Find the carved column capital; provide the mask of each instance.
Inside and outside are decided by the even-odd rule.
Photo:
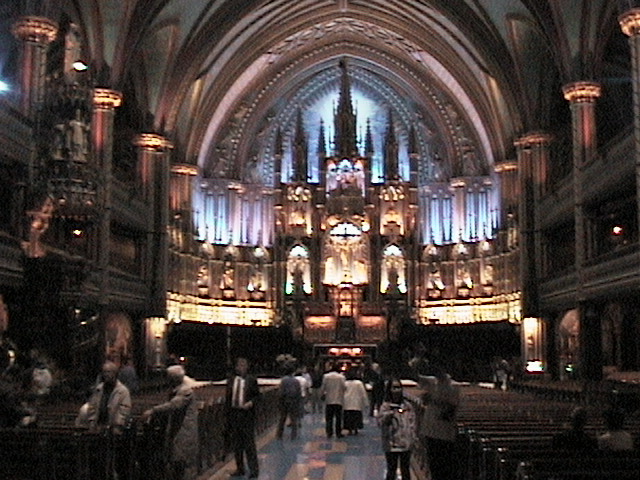
[[[513,143],[516,148],[531,148],[529,147],[548,145],[552,141],[553,137],[552,135],[542,132],[531,132],[520,137]]]
[[[190,164],[176,163],[171,165],[171,172],[172,174],[188,176],[197,176],[198,172],[198,168],[196,165]]]
[[[136,136],[133,141],[134,145],[142,149],[157,152],[161,152],[173,148],[173,144],[165,137],[161,135],[153,133],[143,133]]]
[[[640,34],[640,8],[633,8],[620,15],[618,19],[621,29],[626,36],[632,37]]]
[[[103,110],[112,110],[121,105],[122,99],[122,93],[111,89],[105,88],[94,88],[93,93],[93,104],[96,109]]]
[[[495,164],[494,167],[494,171],[497,173],[504,173],[510,171],[514,171],[518,170],[518,166],[517,161],[510,160],[506,160]]]
[[[12,27],[12,32],[15,37],[23,41],[36,43],[46,45],[55,40],[59,28],[57,23],[45,17],[29,16],[25,16],[16,21]]]
[[[597,98],[601,96],[601,87],[599,83],[590,81],[580,81],[576,82],[570,83],[563,87],[563,94],[565,99],[572,103],[593,103]]]

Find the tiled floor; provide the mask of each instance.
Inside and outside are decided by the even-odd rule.
[[[260,466],[260,480],[356,480],[383,479],[385,472],[385,461],[381,446],[379,427],[372,418],[365,418],[365,425],[358,435],[346,435],[340,439],[327,439],[324,430],[324,419],[322,414],[307,414],[304,418],[298,439],[291,441],[287,431],[283,440],[275,440],[274,429],[258,442],[258,451]],[[230,477],[230,473],[235,470],[235,462],[230,461],[208,480],[239,480],[243,477]]]

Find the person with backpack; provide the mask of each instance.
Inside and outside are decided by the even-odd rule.
[[[284,375],[280,382],[279,389],[279,407],[280,415],[276,435],[277,439],[282,439],[285,424],[288,418],[291,426],[291,439],[295,440],[297,436],[299,422],[300,410],[302,406],[302,391],[300,382],[293,376],[294,370],[293,366],[287,365],[285,368]]]

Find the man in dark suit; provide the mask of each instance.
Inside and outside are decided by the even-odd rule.
[[[255,405],[260,395],[257,379],[253,376],[248,374],[249,364],[246,358],[239,357],[236,361],[234,374],[228,378],[226,392],[227,430],[230,437],[231,445],[234,451],[236,463],[236,470],[231,476],[244,476],[245,469],[244,456],[246,452],[249,474],[249,478],[258,478],[259,471],[255,438]]]

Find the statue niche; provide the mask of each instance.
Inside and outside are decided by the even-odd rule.
[[[369,283],[369,251],[367,237],[354,223],[344,222],[333,227],[325,239],[323,261],[324,270],[323,283],[327,285],[336,285],[346,284],[361,285]]]
[[[222,271],[222,275],[220,279],[220,288],[223,298],[228,299],[235,298],[235,293],[236,281],[235,277],[236,271],[236,266],[237,248],[231,245],[230,244],[225,251],[223,259]]]
[[[210,282],[209,267],[205,264],[201,264],[198,270],[197,279],[197,284],[198,296],[202,298],[210,298],[209,284]]]
[[[327,164],[327,175],[326,179],[327,199],[327,209],[330,214],[362,214],[364,210],[365,178],[363,159],[356,159],[344,158],[338,161],[334,159],[329,160]]]
[[[296,295],[310,294],[312,292],[310,264],[309,259],[309,253],[305,246],[297,244],[293,247],[288,255],[287,266],[286,293]]]
[[[41,238],[48,229],[50,224],[50,221],[54,211],[54,206],[53,199],[48,195],[39,209],[28,212],[31,218],[29,237],[28,241],[21,243],[27,257],[32,258],[40,258],[44,256],[46,252],[41,242]]]

